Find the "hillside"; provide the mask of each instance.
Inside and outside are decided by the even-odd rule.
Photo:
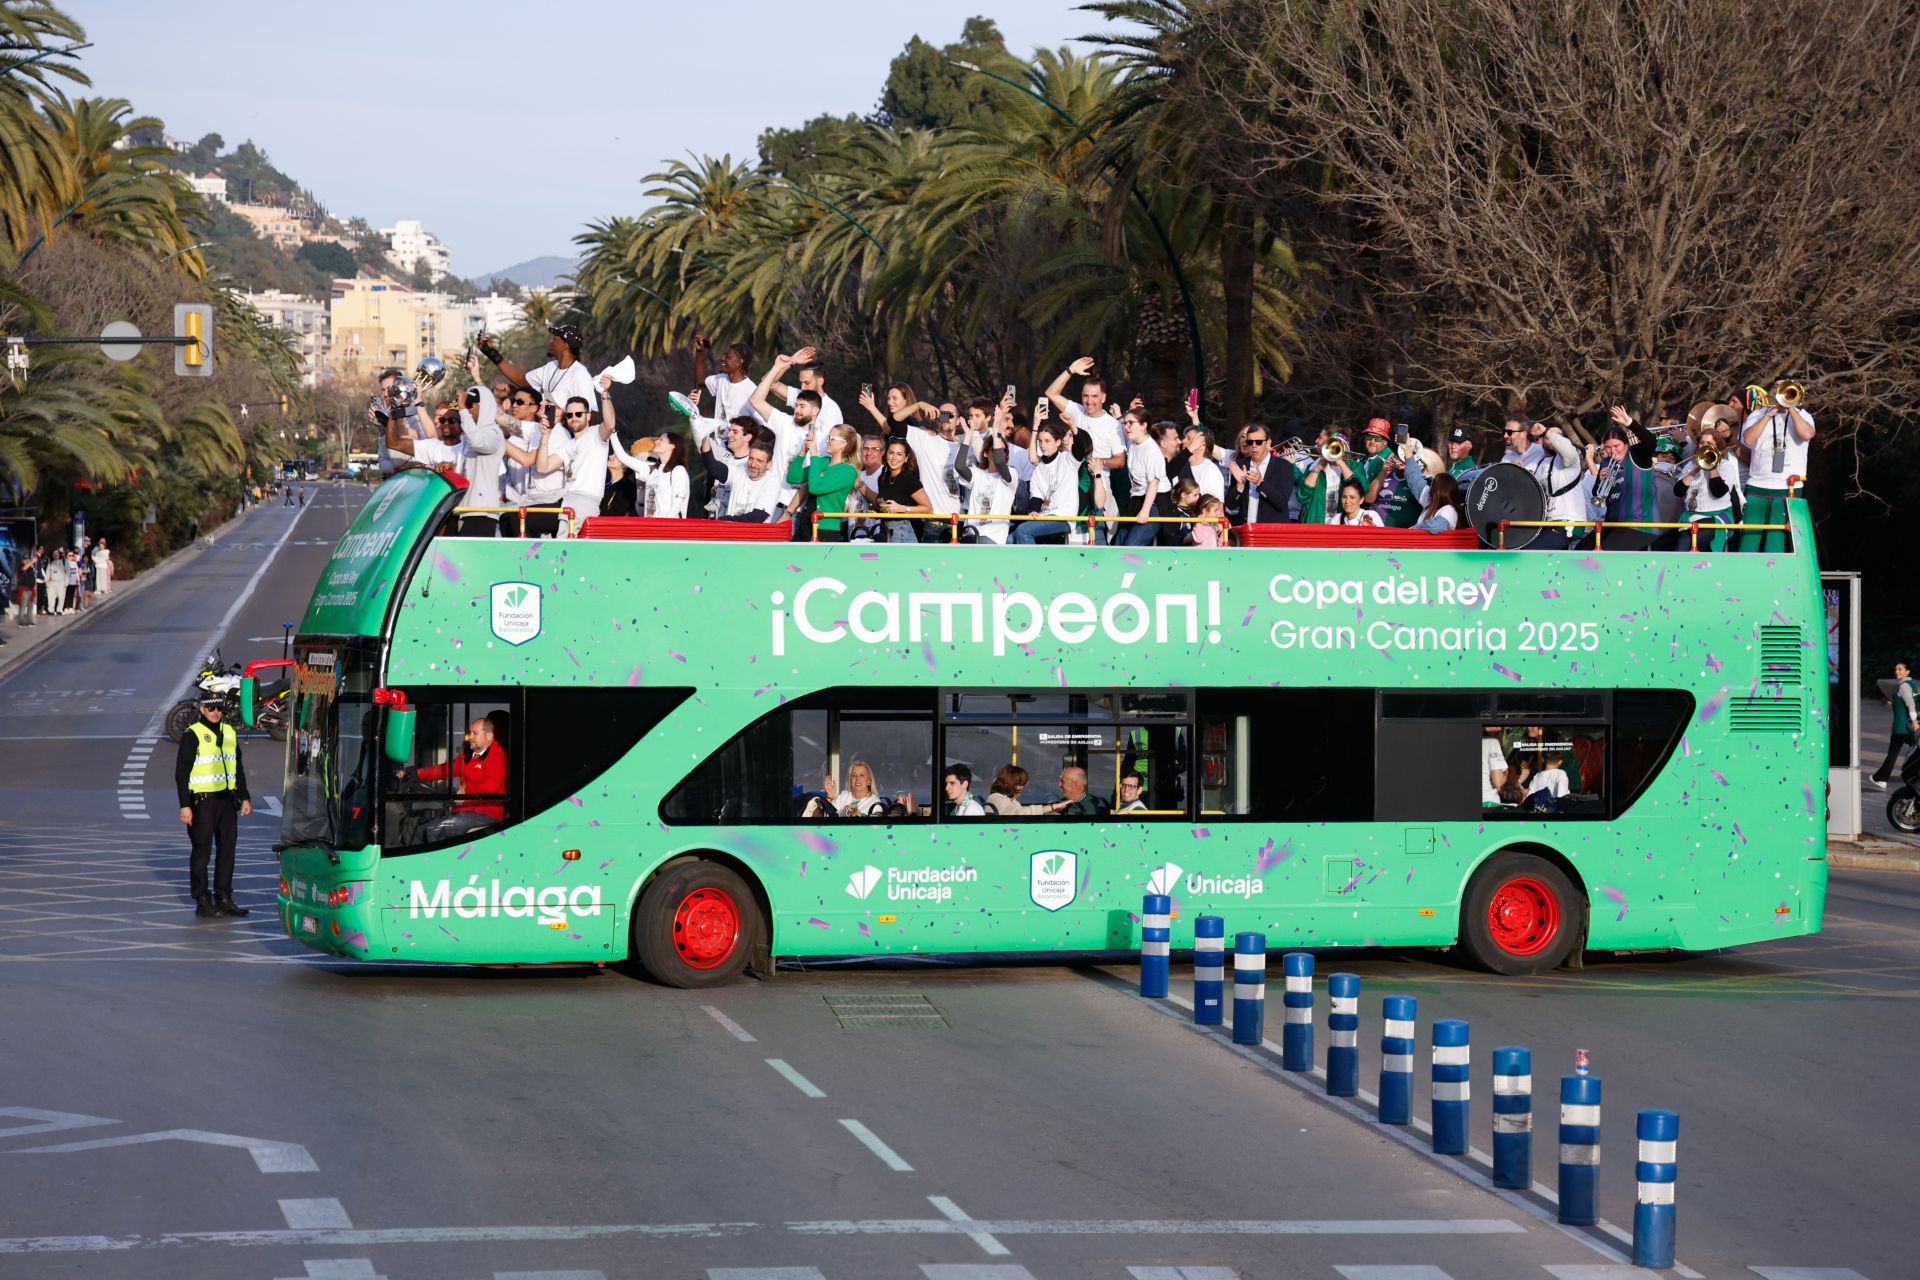
[[[494,271],[478,273],[473,279],[483,287],[489,282],[509,281],[524,288],[547,289],[559,284],[577,269],[578,259],[553,255],[546,255]]]

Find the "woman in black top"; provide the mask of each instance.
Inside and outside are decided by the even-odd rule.
[[[884,513],[931,514],[932,508],[922,487],[918,468],[911,451],[902,438],[888,439],[880,472],[873,486],[860,485],[860,493],[872,510]],[[890,519],[880,522],[885,526],[886,542],[920,542],[913,520]]]

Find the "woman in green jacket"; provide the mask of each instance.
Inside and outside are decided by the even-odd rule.
[[[813,499],[818,516],[818,538],[822,541],[846,541],[845,521],[840,517],[847,511],[850,495],[859,478],[859,471],[854,462],[859,446],[858,437],[849,426],[837,425],[828,432],[825,456],[812,455],[812,434],[810,430],[802,450],[789,462],[787,482],[795,486],[804,485]]]

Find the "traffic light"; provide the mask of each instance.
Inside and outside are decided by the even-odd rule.
[[[280,411],[284,417],[289,413],[289,396],[283,393],[279,398]]]
[[[193,339],[175,347],[175,374],[179,376],[210,377],[213,371],[213,357],[212,344],[214,325],[212,306],[207,304],[183,304],[174,307],[174,336],[179,339]]]

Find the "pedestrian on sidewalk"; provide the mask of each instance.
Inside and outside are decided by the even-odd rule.
[[[225,702],[217,696],[200,700],[198,717],[181,736],[175,772],[181,822],[188,828],[191,848],[190,881],[196,917],[247,916],[250,912],[232,899],[238,817],[252,813],[237,733],[231,724],[224,723]],[[208,877],[209,855],[218,848],[211,888]]]
[[[16,570],[14,580],[10,585],[15,607],[15,621],[18,626],[35,626],[36,588],[36,575],[39,553],[36,548],[22,560]]]
[[[1897,764],[1902,750],[1915,748],[1920,732],[1920,708],[1915,703],[1919,692],[1907,662],[1895,662],[1893,669],[1895,684],[1892,698],[1885,699],[1894,709],[1887,757],[1870,777],[1874,784],[1884,791]]]
[[[57,547],[46,557],[43,581],[46,613],[52,616],[60,616],[65,612],[66,578],[66,561],[63,553]]]
[[[92,561],[95,571],[94,591],[103,598],[111,594],[113,571],[113,563],[106,538],[102,537],[96,543],[92,552]]]

